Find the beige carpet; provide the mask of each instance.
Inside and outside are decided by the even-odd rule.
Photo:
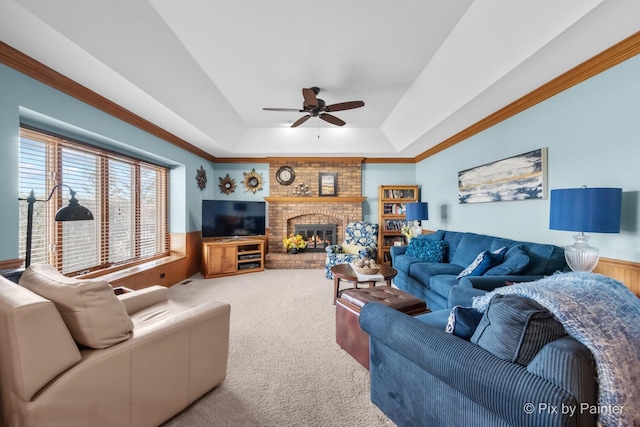
[[[188,426],[236,426],[240,427],[261,426],[394,426],[369,400],[369,373],[335,343],[335,308],[332,304],[333,281],[324,278],[324,270],[267,270],[260,272],[207,280],[195,275],[188,284],[173,286],[170,290],[171,298],[187,302],[203,301],[212,299],[231,303],[230,351],[227,378],[222,384],[166,423],[165,427]]]

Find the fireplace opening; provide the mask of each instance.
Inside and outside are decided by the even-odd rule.
[[[336,236],[336,224],[295,224],[294,234],[300,234],[307,242],[306,251],[313,252],[324,252],[326,247],[330,245],[336,244],[335,236]]]

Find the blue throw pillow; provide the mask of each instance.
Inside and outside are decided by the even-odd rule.
[[[501,263],[503,261],[506,254],[509,248],[506,246],[504,246],[492,251],[492,254],[497,255],[499,258]]]
[[[548,310],[532,299],[515,295],[502,295],[498,294],[492,298],[480,322],[470,340],[473,343],[501,358],[520,365],[527,366],[543,346],[566,335],[564,327]]]
[[[469,266],[468,266],[456,277],[459,279],[466,276],[481,276],[494,267],[501,263],[506,252],[507,252],[506,248],[500,248],[493,252],[486,251],[482,251]]]
[[[508,249],[505,254],[502,262],[486,271],[484,275],[490,276],[515,275],[521,273],[529,265],[529,257],[523,249],[521,245],[515,245]]]
[[[405,253],[407,256],[419,258],[425,261],[442,263],[443,261],[447,244],[445,241],[439,240],[433,240],[425,238],[413,238],[409,243],[407,250]]]
[[[482,318],[483,314],[470,307],[455,306],[451,310],[445,332],[455,335],[466,340],[470,340]]]

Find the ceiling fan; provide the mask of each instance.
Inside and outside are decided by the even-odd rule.
[[[280,108],[262,108],[266,111],[278,111],[308,113],[296,121],[291,126],[292,128],[300,125],[307,121],[310,117],[318,117],[323,120],[334,125],[343,126],[347,123],[333,115],[327,113],[346,110],[357,108],[364,106],[364,101],[353,101],[326,105],[325,101],[317,97],[320,91],[318,87],[302,88],[302,93],[304,100],[302,109]]]

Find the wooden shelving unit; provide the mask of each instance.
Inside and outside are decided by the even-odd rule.
[[[264,239],[236,238],[225,238],[217,239],[204,239],[202,251],[202,275],[206,278],[220,277],[225,276],[260,271],[264,270]]]
[[[401,231],[402,225],[406,224],[406,204],[418,201],[418,185],[392,185],[388,186],[380,186],[378,197],[378,223],[380,227],[378,241],[378,262],[389,266],[391,261],[390,254],[390,247],[399,242],[406,245],[406,240]]]

